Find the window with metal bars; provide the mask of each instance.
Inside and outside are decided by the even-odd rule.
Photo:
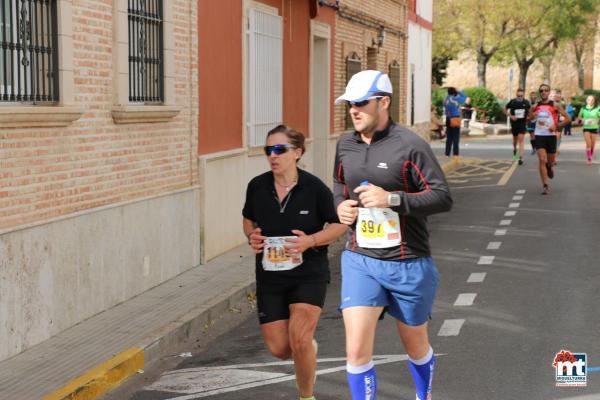
[[[348,83],[352,76],[362,70],[362,64],[360,56],[356,52],[352,52],[351,54],[346,57],[346,84]],[[345,108],[346,112],[345,121],[345,129],[353,129],[353,124],[352,119],[349,112],[349,108],[346,104]]]
[[[164,68],[163,55],[163,0],[128,0],[129,75],[129,102],[162,103],[164,99],[164,83],[163,72]]]
[[[58,77],[58,57],[57,0],[0,0],[0,102],[20,102],[34,104],[59,101]]]

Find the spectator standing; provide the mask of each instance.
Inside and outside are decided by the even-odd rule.
[[[446,138],[445,155],[449,157],[452,149],[453,156],[459,156],[459,146],[461,122],[461,106],[467,99],[463,92],[458,91],[455,87],[449,87],[447,90],[448,93],[443,103],[446,119]]]
[[[462,116],[464,123],[465,128],[469,128],[469,123],[472,117],[473,111],[473,107],[471,103],[471,98],[467,97],[462,107],[461,106]]]
[[[575,117],[575,110],[571,102],[569,100],[566,105],[565,110],[571,119],[571,121],[573,121]],[[572,123],[567,123],[563,129],[563,134],[566,136],[571,136],[572,134],[571,130],[572,126]]]

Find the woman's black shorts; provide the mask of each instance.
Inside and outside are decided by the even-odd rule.
[[[257,303],[259,322],[262,324],[279,320],[288,320],[290,315],[289,305],[297,303],[306,303],[323,308],[328,282],[270,283],[263,283],[257,282]]]

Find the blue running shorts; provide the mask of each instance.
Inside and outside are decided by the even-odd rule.
[[[398,261],[382,260],[362,255],[345,249],[342,254],[341,265],[342,271],[341,310],[355,306],[382,306],[391,316],[404,323],[411,326],[419,326],[426,322],[430,316],[437,288],[439,284],[439,273],[431,257],[423,257]]]

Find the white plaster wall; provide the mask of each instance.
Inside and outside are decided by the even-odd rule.
[[[428,21],[432,21],[433,17],[433,0],[417,0],[416,5],[416,13],[423,18]]]
[[[200,260],[199,237],[199,189],[192,188],[153,198],[84,212],[41,225],[4,233],[0,237],[0,352],[0,360],[10,357],[86,319],[157,285],[198,264]]]
[[[200,234],[202,245],[201,263],[204,263],[217,256],[247,241],[242,232],[242,210],[245,200],[247,183],[253,178],[269,170],[268,162],[261,148],[240,149],[207,155],[199,157],[199,166],[201,187],[200,192],[200,205],[202,212]],[[301,168],[313,174],[314,156],[313,146],[317,143],[310,138],[305,142],[306,152],[297,165]],[[328,175],[325,183],[331,188],[332,182],[333,166],[337,137],[332,137],[326,142],[328,157]]]
[[[414,124],[429,122],[430,116],[431,92],[431,56],[432,36],[431,31],[409,21],[408,28],[408,36],[407,98],[408,98],[406,111],[407,121],[410,121],[411,73],[411,65],[414,65],[415,77],[415,109]]]

